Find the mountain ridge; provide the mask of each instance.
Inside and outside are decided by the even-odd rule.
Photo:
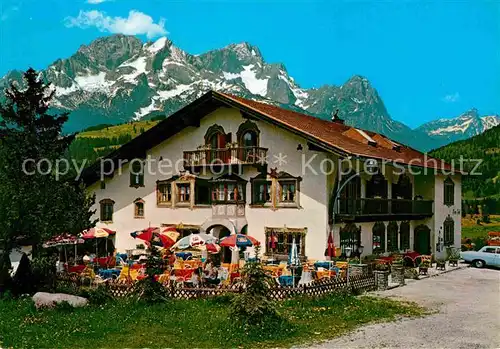
[[[395,140],[422,150],[431,149],[464,136],[464,134],[449,132],[446,136],[432,134],[432,128],[423,125],[414,130],[392,118],[378,92],[364,76],[354,75],[341,85],[324,85],[317,88],[303,89],[288,73],[283,63],[267,63],[259,48],[247,42],[232,44],[197,55],[193,55],[180,49],[166,37],[160,38],[153,42],[143,42],[137,37],[118,34],[96,39],[87,45],[82,45],[70,58],[58,59],[42,72],[44,78],[52,83],[55,89],[54,109],[71,112],[67,132],[73,132],[98,124],[116,124],[134,120],[147,119],[159,113],[169,115],[211,89],[295,110],[328,120],[336,109],[340,110],[340,116],[350,125],[381,133]],[[9,80],[21,81],[21,73],[13,70],[0,80],[0,87],[5,87]],[[496,117],[490,124],[500,123],[500,118]],[[467,137],[475,131],[471,129]]]

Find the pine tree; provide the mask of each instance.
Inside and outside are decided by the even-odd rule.
[[[54,114],[49,113],[49,107],[55,91],[50,88],[48,83],[44,83],[39,73],[30,68],[24,75],[23,87],[13,84],[5,91],[6,101],[0,104],[0,200],[0,249],[4,252],[0,259],[0,274],[7,264],[8,256],[20,235],[32,242],[36,257],[38,248],[45,239],[66,232],[75,234],[91,226],[90,219],[93,213],[90,209],[95,199],[87,196],[81,183],[72,178],[58,178],[54,167],[55,163],[65,155],[74,136],[64,136],[62,132],[63,125],[68,119],[68,113]]]

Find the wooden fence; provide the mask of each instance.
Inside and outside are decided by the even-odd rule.
[[[326,294],[346,291],[350,292],[354,291],[358,292],[374,290],[376,286],[374,275],[370,274],[350,276],[349,285],[346,278],[339,277],[314,281],[307,285],[292,287],[277,285],[269,288],[269,298],[275,300],[284,300],[299,296],[317,297]],[[212,288],[202,287],[185,287],[165,286],[167,290],[169,297],[176,299],[191,299],[208,298],[225,295],[244,292],[244,286],[236,284],[237,285],[221,286]],[[109,281],[102,284],[114,298],[120,298],[130,296],[134,293],[137,283],[121,283]],[[73,276],[71,277],[60,277],[60,281],[69,283],[76,287],[85,286],[78,277]],[[86,286],[97,287],[97,284],[88,285]]]

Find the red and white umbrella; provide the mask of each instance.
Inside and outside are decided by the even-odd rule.
[[[244,247],[255,246],[260,245],[260,242],[256,239],[255,238],[248,235],[238,234],[234,234],[228,236],[224,238],[220,241],[220,246],[225,247]]]
[[[217,244],[217,240],[214,236],[202,233],[197,234],[192,234],[183,238],[178,241],[172,246],[171,250],[181,250],[193,248],[195,249],[202,250],[206,249],[208,251],[213,253],[217,253],[220,249]]]
[[[131,236],[145,241],[149,245],[150,242],[153,242],[153,245],[168,248],[174,245],[178,238],[180,234],[176,230],[169,227],[163,230],[157,227],[149,227],[149,228],[131,233]]]
[[[42,245],[45,248],[53,247],[57,246],[70,245],[80,244],[84,243],[84,240],[73,235],[66,233],[67,234],[62,234],[54,237],[47,241]]]

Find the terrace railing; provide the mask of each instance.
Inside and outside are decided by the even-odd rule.
[[[433,215],[433,201],[431,200],[390,199],[368,198],[340,198],[337,204],[338,210],[336,214],[341,215],[359,216],[378,215],[408,215],[431,216]]]
[[[233,147],[229,148],[205,149],[190,151],[184,151],[184,163],[186,167],[207,166],[213,166],[233,164],[236,165],[264,165],[267,161],[267,148],[257,147]]]

